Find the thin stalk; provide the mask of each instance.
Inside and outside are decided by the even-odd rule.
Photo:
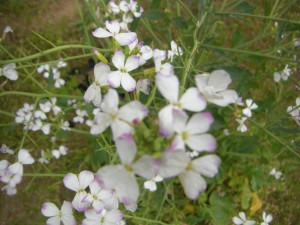
[[[216,46],[211,45],[207,44],[201,44],[201,48],[202,47],[209,49],[213,49],[225,51],[239,53],[251,55],[256,56],[268,58],[273,59],[285,61],[290,62],[294,62],[294,60],[292,59],[280,57],[264,54],[262,53],[254,52],[243,50],[228,48],[227,48]]]
[[[24,173],[23,176],[32,177],[63,177],[67,174],[55,174],[47,173],[49,174],[35,173]]]
[[[195,25],[197,23],[197,19],[190,10],[181,0],[177,0],[177,1],[186,11],[190,16],[192,19]]]
[[[143,218],[134,216],[126,215],[124,215],[125,218],[129,218],[130,219],[142,221],[151,223],[155,224],[168,225],[170,224],[168,224],[160,221],[149,219]]]
[[[300,25],[300,22],[298,21],[292,20],[281,18],[269,16],[257,15],[249,14],[245,13],[231,12],[212,12],[213,14],[217,15],[221,15],[238,16],[243,16],[255,18],[262,19],[271,20],[279,22],[293,23],[294,24]]]
[[[75,96],[71,95],[57,94],[53,93],[45,94],[31,93],[27,92],[15,91],[8,91],[0,93],[0,98],[1,96],[18,95],[32,97],[36,97],[40,98],[51,97],[65,98],[74,99],[83,99],[83,96]]]
[[[300,158],[300,155],[296,152],[289,146],[285,143],[279,138],[268,130],[259,124],[254,121],[250,119],[249,120],[250,122],[263,131],[270,136],[275,140],[282,145],[292,153],[299,158]]]
[[[38,58],[55,52],[67,49],[87,49],[91,50],[92,49],[96,49],[96,47],[88,45],[80,45],[72,44],[70,45],[66,45],[58,46],[54,48],[50,49],[28,56],[16,59],[6,60],[0,60],[0,64],[16,63],[21,62],[22,62]],[[98,51],[103,52],[109,52],[112,50],[104,49],[97,49]]]

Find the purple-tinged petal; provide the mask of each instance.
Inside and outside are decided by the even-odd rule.
[[[185,131],[186,124],[188,119],[188,116],[183,110],[179,110],[173,109],[172,113],[173,117],[173,127],[176,133],[177,132],[179,134],[184,131]]]
[[[55,216],[50,218],[46,221],[46,225],[60,225],[60,217],[59,216]]]
[[[232,81],[230,76],[226,71],[222,70],[214,70],[210,75],[208,79],[208,84],[209,86],[213,86],[215,91],[217,92],[221,91],[226,90],[228,86],[231,82]]]
[[[113,58],[112,56],[112,61],[115,67],[119,70],[124,68],[125,64],[125,56],[123,52],[121,50],[117,49],[115,52]]]
[[[114,88],[118,88],[120,86],[123,74],[122,72],[118,71],[114,71],[110,73],[109,72],[108,78],[108,82],[110,86]]]
[[[72,202],[72,206],[79,212],[83,212],[84,211],[88,208],[89,204],[89,202],[85,202],[84,200],[87,194],[87,192],[85,191],[81,191],[77,193],[76,194]]]
[[[137,149],[135,141],[132,135],[130,134],[123,134],[115,140],[115,143],[117,151],[123,165],[130,165],[134,159]]]
[[[191,199],[195,199],[198,197],[199,193],[205,191],[206,187],[206,183],[204,179],[197,173],[193,171],[185,171],[179,175],[179,179],[184,189],[184,191],[187,197]]]
[[[148,111],[147,107],[142,104],[138,101],[132,101],[127,104],[121,107],[119,111],[119,118],[130,123],[135,123],[142,120],[147,116],[148,112]]]
[[[119,22],[115,21],[106,21],[106,27],[112,34],[114,36],[120,32],[120,26]]]
[[[177,77],[172,75],[172,76],[157,75],[156,78],[156,83],[157,87],[160,92],[164,97],[166,99],[171,103],[177,103],[178,99],[179,89],[179,81]]]
[[[117,138],[124,134],[128,134],[134,132],[133,127],[132,127],[125,122],[120,120],[115,120],[111,125],[111,127],[113,135],[113,139],[116,140],[116,138]]]
[[[116,41],[122,46],[125,46],[130,44],[136,40],[137,36],[137,34],[133,32],[128,32],[130,33],[120,33],[115,36]]]
[[[126,61],[125,66],[126,71],[129,72],[139,67],[139,65],[140,57],[138,56],[132,55],[131,57],[130,55]]]
[[[186,90],[186,91],[180,99],[181,107],[185,109],[193,112],[197,112],[201,111],[205,109],[207,104],[205,98],[201,95],[199,90],[196,88],[190,88]]]
[[[80,189],[84,190],[84,188],[85,190],[87,186],[88,187],[90,183],[94,180],[94,174],[92,172],[85,170],[83,171],[81,171],[79,175],[79,181]]]
[[[219,157],[215,155],[207,155],[196,159],[192,161],[192,166],[195,171],[200,174],[211,178],[215,176],[218,172],[218,169],[221,163],[221,161]]]
[[[136,83],[135,79],[132,78],[129,73],[122,73],[121,84],[125,91],[130,92],[134,91],[136,87]]]
[[[110,114],[114,114],[118,112],[118,109],[119,99],[117,91],[113,89],[109,89],[105,96],[104,97],[103,102],[101,104],[101,108],[103,111],[104,112]]]
[[[200,135],[189,135],[187,141],[186,139],[186,143],[190,149],[197,151],[204,151],[213,152],[216,148],[217,146],[215,138],[212,135],[208,134],[202,134]]]
[[[188,122],[186,126],[186,131],[187,131],[189,135],[198,134],[204,133],[208,131],[210,127],[214,120],[214,119],[211,114],[212,113],[206,112],[202,112],[204,113],[197,113],[192,116]]]
[[[48,217],[52,217],[57,215],[59,214],[59,210],[56,205],[50,202],[47,202],[43,204],[42,207],[41,212],[44,216]]]
[[[93,36],[98,38],[102,38],[111,37],[112,35],[111,33],[104,29],[100,27],[98,28],[92,32]]]
[[[76,192],[79,191],[80,187],[79,183],[78,178],[75,174],[71,173],[69,173],[64,177],[63,181],[66,188],[67,186],[67,188]]]
[[[106,221],[113,224],[117,223],[121,221],[123,217],[123,213],[121,211],[114,209],[112,210],[107,212],[105,216],[105,221]]]

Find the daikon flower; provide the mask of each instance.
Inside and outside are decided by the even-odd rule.
[[[139,56],[137,56],[133,55],[128,57],[125,62],[125,57],[124,53],[120,50],[116,50],[114,55],[112,59],[114,66],[119,70],[110,72],[108,76],[108,82],[112,87],[116,88],[120,86],[120,85],[128,92],[132,92],[136,87],[136,81],[130,76],[129,72],[139,67]]]
[[[161,176],[157,175],[155,177],[150,180],[145,181],[144,184],[144,188],[150,190],[148,191],[153,192],[157,190],[157,186],[156,183],[159,182],[160,182],[164,179]]]
[[[121,46],[125,46],[131,44],[137,37],[136,33],[132,32],[122,33],[120,33],[120,23],[116,21],[106,21],[106,29],[104,29],[100,27],[93,31],[93,36],[100,38],[113,37]]]
[[[296,100],[296,105],[294,106],[288,106],[287,111],[288,114],[292,116],[292,117],[296,122],[299,126],[300,124],[300,98],[299,96]]]
[[[85,217],[87,217],[83,220],[82,225],[118,225],[119,222],[122,221],[123,215],[124,214],[120,211],[116,209],[113,209],[109,211],[105,209],[104,209],[99,213],[98,213],[93,209],[89,209],[85,211]]]
[[[160,92],[165,98],[169,103],[169,104],[159,111],[160,133],[167,137],[171,135],[174,130],[173,125],[174,121],[173,114],[173,110],[183,110],[183,109],[194,112],[199,112],[206,108],[206,101],[202,96],[197,88],[193,87],[187,89],[183,95],[179,99],[179,81],[177,77],[173,75],[172,76],[156,75],[156,83],[157,87]]]
[[[258,107],[256,103],[254,103],[252,99],[247,99],[246,102],[246,108],[242,110],[242,112],[245,116],[249,118],[252,117],[252,110],[257,109]]]
[[[4,76],[10,80],[17,80],[18,78],[18,72],[14,69],[16,68],[16,64],[15,63],[11,63],[6,65],[2,68],[0,68],[0,76]]]
[[[282,172],[278,171],[274,168],[270,171],[269,175],[274,176],[276,180],[279,180],[281,178],[282,174]]]
[[[267,215],[266,212],[263,212],[263,223],[262,221],[261,225],[269,225],[269,223],[273,220],[273,216],[270,214]]]
[[[91,134],[99,134],[103,132],[108,126],[111,126],[112,131],[114,139],[118,138],[121,135],[125,133],[129,133],[133,132],[133,125],[139,123],[148,113],[148,109],[142,104],[138,101],[132,101],[123,106],[119,110],[118,107],[119,102],[118,93],[113,89],[109,89],[103,100],[101,104],[101,108],[103,112],[98,112],[95,116],[95,125],[91,127]]]
[[[170,60],[170,62],[173,62],[173,58],[175,55],[179,56],[177,55],[182,55],[183,53],[181,48],[177,46],[176,42],[172,40],[171,43],[171,50],[168,50],[168,57]]]
[[[292,71],[290,70],[292,69],[290,69],[288,64],[286,64],[285,69],[284,67],[283,71],[279,72],[275,72],[274,75],[274,81],[276,82],[280,82],[280,80],[284,80],[284,81],[288,80],[289,76],[290,76]]]
[[[64,178],[63,180],[65,187],[66,187],[71,190],[76,192],[76,194],[72,202],[73,207],[78,211],[81,212],[87,209],[89,205],[89,202],[84,202],[85,196],[86,198],[87,193],[85,190],[91,183],[94,179],[94,175],[92,172],[88,171],[84,170],[86,171],[81,171],[78,176],[72,173],[68,173]]]
[[[214,155],[205,155],[207,156],[200,157],[189,162],[186,168],[183,172],[179,174],[179,179],[184,188],[184,191],[187,197],[191,199],[195,199],[198,197],[199,193],[205,191],[207,186],[206,182],[202,176],[210,177],[211,178],[215,176],[218,172],[218,168],[221,162],[220,158],[218,156]]]
[[[245,117],[243,117],[239,119],[239,118],[235,119],[235,121],[239,123],[239,126],[237,128],[238,131],[242,132],[246,132],[248,130],[246,125],[243,123],[248,119]]]
[[[174,121],[174,129],[177,134],[174,141],[176,141],[179,146],[184,150],[186,144],[191,150],[198,151],[208,151],[210,152],[216,150],[216,141],[214,137],[206,132],[209,130],[210,126],[214,120],[211,114],[207,112],[194,114],[188,121],[188,117],[186,113],[182,111],[173,111]]]
[[[236,91],[228,89],[227,90],[228,86],[231,82],[232,81],[230,76],[226,71],[222,70],[215,70],[210,74],[206,73],[197,75],[196,76],[195,78],[197,87],[206,99],[207,101],[223,107],[236,102],[238,98]]]
[[[147,95],[149,95],[150,89],[150,80],[148,79],[139,79],[137,83],[136,90],[137,96],[139,96],[140,92],[142,92],[146,94]]]
[[[107,78],[108,80],[108,75],[110,72],[110,68],[108,65],[101,62],[97,64],[96,64],[94,68],[94,71],[95,81],[89,86],[84,95],[84,98],[86,102],[93,102],[94,106],[99,107],[102,100],[101,92],[101,88],[102,86],[106,86],[108,85]]]
[[[12,164],[8,167],[8,170],[14,174],[23,175],[23,165],[33,164],[35,160],[34,159],[26,149],[20,149],[18,153],[18,161],[16,163]]]
[[[62,206],[60,211],[56,205],[50,202],[47,202],[43,204],[41,211],[42,214],[47,217],[51,217],[47,220],[46,224],[49,225],[58,225],[62,224],[59,222],[61,222],[65,225],[76,225],[76,221],[73,215],[72,209],[72,205],[70,202],[66,201],[65,200]]]
[[[232,220],[235,225],[255,225],[256,223],[256,222],[252,220],[248,220],[247,221],[246,216],[244,212],[239,212],[239,217],[233,217]]]
[[[62,144],[57,151],[57,149],[51,151],[52,155],[57,159],[59,159],[61,155],[66,155],[68,150],[69,149],[64,146]]]
[[[78,123],[82,123],[80,124],[84,123],[84,117],[88,116],[88,114],[86,110],[76,109],[76,112],[77,116],[73,118],[73,122]]]
[[[14,154],[14,151],[12,150],[4,144],[3,143],[0,149],[0,153]]]

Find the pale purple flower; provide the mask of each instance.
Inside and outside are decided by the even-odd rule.
[[[94,68],[94,71],[95,81],[89,86],[84,95],[84,98],[86,102],[93,102],[94,106],[99,107],[101,107],[100,106],[102,99],[101,92],[101,88],[102,86],[106,86],[108,85],[107,78],[108,80],[108,75],[110,72],[110,67],[106,64],[99,62],[101,63],[96,64]]]
[[[230,76],[226,71],[222,70],[215,70],[210,74],[206,73],[197,75],[196,76],[195,78],[197,87],[206,99],[207,101],[223,107],[236,102],[238,98],[236,91],[228,89],[227,89],[232,80]]]
[[[116,21],[106,21],[106,29],[104,29],[100,27],[93,31],[93,36],[100,38],[112,37],[122,46],[128,45],[132,43],[137,37],[136,33],[132,32],[122,33],[120,33],[120,23]]]
[[[122,221],[123,215],[124,214],[120,211],[116,209],[113,209],[109,211],[104,209],[99,213],[98,213],[93,209],[89,209],[85,211],[85,217],[87,217],[83,220],[82,225],[118,225],[119,222]]]
[[[46,223],[48,225],[58,225],[62,224],[59,222],[61,222],[65,225],[76,225],[76,221],[73,215],[72,208],[73,210],[72,205],[70,202],[66,201],[64,201],[60,211],[56,205],[50,202],[48,202],[44,203],[42,207],[41,212],[45,217],[49,217],[49,218]]]

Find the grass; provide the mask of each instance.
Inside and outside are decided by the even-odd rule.
[[[273,72],[282,70],[287,63],[293,68],[299,68],[299,62],[292,57],[299,56],[299,47],[293,47],[294,40],[299,37],[299,5],[296,0],[280,1],[243,1],[239,0],[209,1],[154,1],[140,2],[145,8],[144,15],[132,24],[132,30],[151,47],[168,49],[171,40],[175,40],[183,49],[184,55],[175,59],[175,71],[181,81],[181,94],[188,87],[194,85],[194,75],[200,73],[222,68],[230,73],[233,81],[232,88],[245,98],[252,98],[259,106],[252,119],[247,122],[249,132],[241,133],[236,131],[235,117],[242,112],[237,107],[219,108],[212,105],[208,107],[215,119],[211,133],[218,139],[217,154],[222,158],[222,165],[216,178],[208,180],[208,189],[196,201],[188,200],[184,195],[178,179],[167,180],[158,184],[159,188],[155,194],[142,190],[139,202],[140,207],[136,213],[132,214],[126,211],[125,218],[128,224],[211,224],[216,225],[231,224],[231,218],[243,210],[259,222],[263,210],[274,216],[272,225],[297,224],[300,219],[298,215],[300,193],[298,177],[299,169],[299,128],[286,111],[287,106],[294,105],[299,89],[299,71],[295,69],[289,81],[278,84],[273,81]],[[94,172],[105,163],[118,161],[110,135],[106,134],[96,138],[90,135],[84,126],[76,125],[68,132],[61,131],[58,126],[53,128],[57,137],[56,144],[49,142],[49,138],[34,132],[25,133],[21,126],[14,123],[15,112],[26,102],[32,103],[51,97],[57,97],[60,105],[65,106],[68,119],[75,115],[67,105],[68,98],[81,100],[93,72],[93,67],[88,64],[99,60],[90,51],[96,47],[109,61],[114,48],[107,41],[94,38],[90,33],[93,29],[103,24],[105,14],[97,14],[97,6],[104,10],[104,1],[59,1],[46,1],[36,0],[29,3],[13,0],[0,1],[0,30],[7,25],[11,25],[15,32],[8,35],[0,44],[0,65],[15,62],[21,78],[16,82],[3,82],[0,88],[0,115],[1,142],[14,149],[25,146],[38,160],[41,148],[49,152],[56,145],[65,144],[69,149],[68,156],[52,162],[46,166],[38,164],[26,167],[23,181],[18,187],[18,194],[10,198],[1,191],[0,218],[5,218],[0,224],[45,224],[45,219],[40,213],[41,205],[45,202],[50,201],[60,205],[63,199],[72,199],[72,193],[63,187],[62,178],[67,172],[78,173],[86,168]],[[54,64],[62,57],[68,62],[68,67],[62,71],[68,86],[58,91],[50,88],[50,84],[36,73],[37,67],[46,62]],[[144,101],[153,113],[163,104],[154,86],[148,99]],[[283,172],[283,180],[277,181],[268,175],[273,166]],[[166,145],[154,134],[150,134],[153,142],[146,145]],[[153,82],[152,69],[150,65],[147,72],[141,71],[142,76],[149,77]],[[53,124],[57,124],[65,119],[62,117],[52,118]],[[231,135],[226,137],[223,133],[223,129],[229,129]],[[9,161],[14,161],[15,157],[8,157]],[[125,98],[133,98],[129,93]],[[88,111],[93,111],[90,104]],[[139,179],[141,186],[143,181]]]

